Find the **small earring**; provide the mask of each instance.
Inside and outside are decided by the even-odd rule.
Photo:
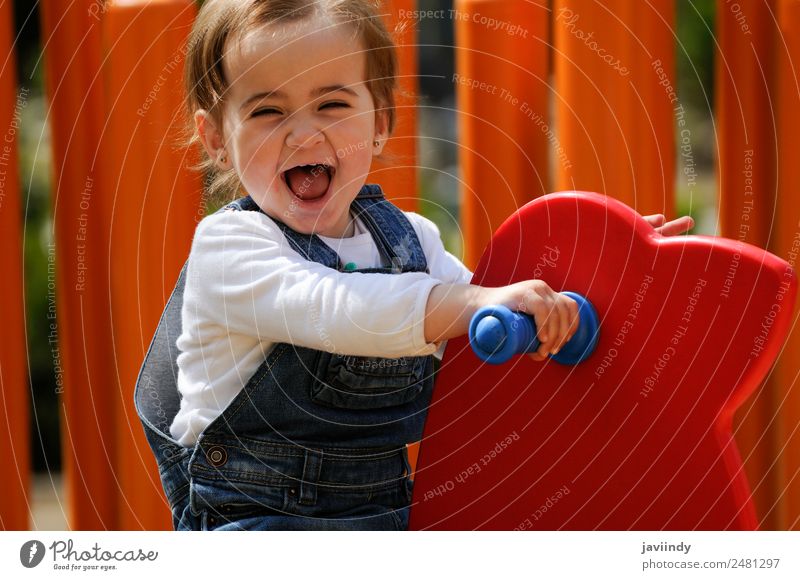
[[[223,153],[219,158],[219,162],[223,164],[227,163],[227,155]]]
[[[380,141],[376,140],[374,142],[374,146],[377,147],[380,145]]]

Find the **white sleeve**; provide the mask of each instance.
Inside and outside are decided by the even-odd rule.
[[[183,309],[190,309],[195,318],[208,320],[227,333],[237,333],[273,342],[286,342],[301,346],[343,354],[392,358],[432,354],[438,345],[426,343],[424,337],[425,312],[429,293],[440,281],[426,273],[384,274],[343,273],[305,259],[292,249],[274,222],[258,212],[240,211],[225,211],[205,218],[196,230],[189,261]]]
[[[405,212],[417,234],[427,259],[430,275],[444,283],[451,284],[459,283],[468,284],[472,281],[473,274],[460,260],[446,250],[443,244],[439,230],[434,222],[418,214],[411,212]]]
[[[444,248],[439,229],[432,221],[416,213],[406,212],[407,216],[413,225],[424,251],[431,276],[445,283],[452,284],[460,283],[467,284],[471,283],[473,273],[457,258]],[[448,341],[443,341],[434,353],[437,358],[441,360]]]

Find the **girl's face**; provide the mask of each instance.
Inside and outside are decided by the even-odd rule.
[[[374,154],[380,153],[387,137],[384,113],[376,114],[374,101],[366,85],[366,57],[350,26],[315,17],[287,24],[267,25],[245,34],[237,46],[227,47],[223,65],[229,88],[225,99],[221,133],[204,110],[197,111],[195,118],[201,138],[209,153],[222,169],[234,167],[245,189],[262,210],[301,233],[340,237],[352,235],[349,206],[365,182]]]

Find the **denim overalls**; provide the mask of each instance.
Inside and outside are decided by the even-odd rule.
[[[168,433],[179,406],[176,340],[181,332],[181,313],[186,265],[167,304],[141,370],[135,392],[136,408],[155,456],[176,529],[337,530],[401,530],[407,527],[411,490],[406,444],[421,439],[424,419],[433,389],[433,356],[392,359],[338,355],[285,343],[277,344],[234,400],[201,434],[194,449],[182,448]],[[378,185],[364,185],[351,207],[374,238],[385,266],[355,271],[384,273],[427,272],[427,263],[414,229],[400,210],[385,200]],[[293,248],[308,259],[345,272],[338,255],[315,235],[300,234],[274,219]],[[245,196],[219,211],[261,211],[251,198]]]

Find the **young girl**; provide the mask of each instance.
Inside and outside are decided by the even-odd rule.
[[[137,386],[137,404],[150,442],[156,454],[176,529],[405,529],[411,495],[406,444],[419,440],[433,385],[433,356],[443,341],[466,333],[472,313],[485,304],[502,304],[534,315],[541,344],[534,359],[557,352],[577,329],[577,304],[536,279],[496,289],[470,285],[471,272],[443,248],[436,225],[414,213],[403,213],[385,199],[379,186],[364,184],[373,156],[380,154],[394,126],[395,50],[374,3],[367,0],[207,0],[200,11],[189,42],[185,74],[189,105],[210,168],[217,172],[213,191],[244,191],[246,195],[203,220],[196,230],[190,257],[162,318]]]

